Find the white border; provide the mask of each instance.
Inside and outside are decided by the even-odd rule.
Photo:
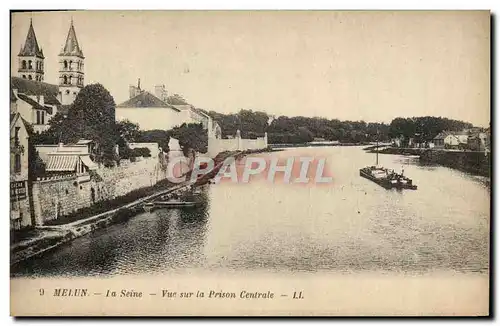
[[[303,9],[374,10],[469,10],[486,9],[498,14],[500,1],[483,1],[479,0],[471,1],[376,1],[322,1],[315,0],[301,1],[273,1],[269,0],[225,1],[201,1],[187,0],[171,2],[146,0],[132,1],[89,0],[83,1],[45,1],[42,7],[38,1],[6,0],[1,3],[2,13],[5,23],[1,24],[1,36],[4,49],[1,53],[2,59],[1,98],[4,107],[2,111],[4,116],[3,122],[6,126],[8,122],[9,81],[10,57],[9,45],[10,41],[9,9],[32,9],[36,8],[51,9],[156,9],[234,9],[238,10],[251,9]],[[8,155],[2,155],[0,171],[6,180],[2,182],[1,193],[3,217],[3,221],[1,229],[4,233],[1,260],[4,267],[1,279],[3,285],[1,293],[1,308],[2,324],[12,324],[16,321],[9,317],[9,253],[8,249],[9,233],[8,219],[9,213],[8,169],[9,165]],[[6,135],[0,138],[0,150],[4,153],[10,151]],[[106,321],[80,321],[81,323],[99,325]],[[498,20],[496,20],[493,44],[497,41]],[[436,324],[443,321],[422,319],[427,324]],[[61,325],[70,325],[73,320],[65,320],[56,323]],[[264,326],[272,321],[252,320]],[[499,225],[497,221],[493,234],[499,235]],[[495,300],[495,312],[499,313],[499,300]],[[128,322],[134,324],[142,324],[147,321],[134,320]],[[25,326],[37,322],[32,320],[22,322]],[[494,128],[497,128],[498,116],[495,116]],[[498,146],[496,138],[494,151],[498,153]],[[498,83],[492,91],[498,94]],[[343,320],[332,320],[337,323],[347,323]],[[494,202],[499,202],[497,190]],[[180,321],[169,320],[168,323],[175,324]],[[495,263],[499,260],[497,251],[495,255]],[[52,320],[44,322],[50,324],[57,322]],[[349,323],[362,321],[347,320]],[[496,75],[497,69],[491,72]],[[301,321],[306,324],[311,321]],[[184,323],[193,321],[181,321]],[[482,321],[471,321],[477,323]]]

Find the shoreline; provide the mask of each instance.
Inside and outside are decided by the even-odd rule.
[[[486,156],[484,152],[474,151],[447,150],[423,148],[405,148],[387,147],[377,151],[374,146],[369,146],[371,147],[364,148],[365,152],[374,154],[378,152],[379,154],[413,156],[418,156],[421,163],[431,164],[435,164],[471,174],[477,176],[486,177],[491,179],[491,152]]]

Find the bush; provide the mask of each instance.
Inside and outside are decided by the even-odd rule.
[[[149,148],[143,147],[145,148],[136,148],[131,150],[132,152],[132,156],[135,157],[151,157],[151,152]]]

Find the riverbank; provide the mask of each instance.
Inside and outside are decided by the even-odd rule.
[[[313,143],[307,143],[285,144],[269,144],[270,149],[271,148],[275,148],[280,149],[278,148],[298,147],[325,147],[346,146],[365,146],[371,144],[369,143],[341,143],[325,142],[323,143],[319,142],[315,142]]]
[[[420,161],[423,163],[437,164],[476,175],[487,177],[491,177],[491,152],[486,156],[484,152],[474,151],[444,150],[440,149],[416,148],[407,148],[387,147],[376,150],[376,146],[371,146],[363,149],[369,153],[377,153],[381,154],[402,155],[419,156]]]
[[[126,221],[130,218],[144,211],[142,204],[162,196],[173,194],[182,195],[194,187],[201,186],[209,182],[219,171],[225,159],[229,157],[239,158],[250,154],[271,151],[273,150],[269,148],[258,150],[240,151],[219,153],[214,159],[215,166],[211,172],[199,177],[194,181],[188,180],[176,185],[166,181],[153,186],[139,189],[111,202],[101,202],[87,209],[51,222],[47,225],[39,226],[32,230],[33,237],[12,244],[10,248],[11,256],[11,266],[29,258],[41,255],[75,239],[101,228],[114,224]]]

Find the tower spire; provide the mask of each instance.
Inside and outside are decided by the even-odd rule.
[[[77,39],[73,21],[73,19],[71,16],[71,21],[65,44],[60,54],[60,56],[77,56],[82,58],[83,60],[84,56],[83,53],[80,47]]]
[[[44,57],[43,52],[37,41],[36,35],[34,30],[32,17],[30,17],[30,23],[28,31],[24,45],[22,45],[19,54],[18,53],[19,65],[18,72],[20,77],[31,80],[38,81],[43,81],[44,71]]]
[[[72,104],[80,90],[84,87],[84,56],[77,39],[73,19],[73,17],[71,17],[70,25],[66,39],[59,56],[60,60],[59,81],[59,88],[61,99],[61,104],[66,105]]]
[[[19,54],[19,56],[36,56],[42,59],[44,59],[43,53],[42,53],[38,44],[37,40],[32,21],[32,18],[30,18],[30,24],[25,43],[21,50]]]

